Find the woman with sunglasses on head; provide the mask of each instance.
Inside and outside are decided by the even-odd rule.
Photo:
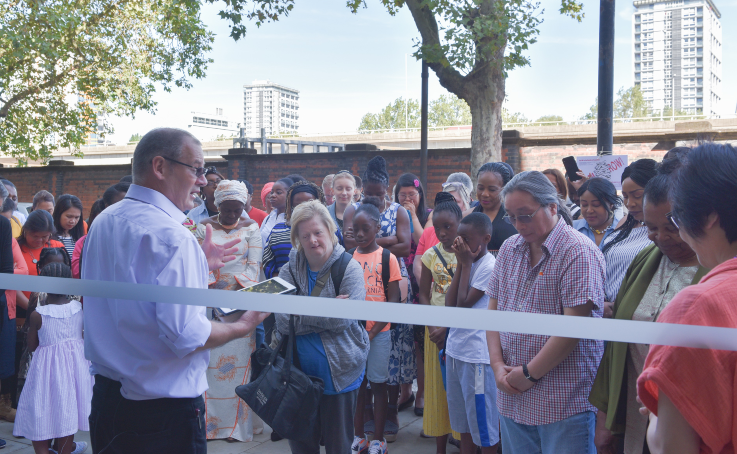
[[[187,217],[192,220],[192,224],[196,225],[204,220],[213,216],[217,216],[218,212],[214,199],[214,193],[218,185],[224,178],[215,167],[207,167],[205,170],[205,177],[208,184],[200,189],[200,196],[205,201],[188,212]]]
[[[714,326],[737,329],[737,202],[737,149],[727,144],[706,143],[693,149],[675,176],[669,195],[671,206],[670,218],[679,229],[679,235],[695,252],[700,264],[711,271],[696,284],[688,287],[675,296],[658,318],[657,323]],[[647,440],[650,453],[732,453],[737,443],[737,420],[734,416],[736,405],[737,352],[732,351],[652,345],[645,362],[644,370],[638,379],[637,393],[649,413]]]
[[[677,159],[669,159],[659,165],[658,174],[647,183],[643,199],[643,214],[649,238],[654,243],[641,251],[630,265],[615,301],[614,319],[654,322],[676,294],[688,286],[698,283],[708,270],[700,266],[695,252],[679,237],[679,229],[667,218],[672,209],[668,197],[670,176],[680,165]],[[600,453],[606,454],[620,451],[623,444],[625,454],[643,454],[647,424],[647,418],[639,413],[640,404],[636,402],[637,391],[636,384],[643,367],[650,346],[646,344],[608,342],[589,399],[598,409],[596,443]]]

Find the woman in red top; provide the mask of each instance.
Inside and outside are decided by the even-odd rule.
[[[28,274],[34,276],[38,275],[36,265],[40,257],[41,250],[46,247],[58,247],[65,248],[62,243],[51,238],[56,232],[53,218],[47,211],[41,210],[37,210],[30,213],[23,227],[18,243],[28,268]],[[23,292],[26,298],[30,297],[30,292]],[[19,305],[23,305],[19,299]],[[27,298],[24,304],[27,305]]]
[[[712,270],[700,282],[681,291],[663,311],[657,322],[737,328],[737,202],[734,196],[737,191],[737,151],[730,145],[708,143],[695,148],[687,157],[687,161],[676,175],[671,187],[672,212],[667,215],[683,239],[696,253],[701,265]],[[737,436],[737,352],[731,351],[651,345],[642,375],[638,378],[638,396],[651,412],[647,438],[651,453],[734,453]]]

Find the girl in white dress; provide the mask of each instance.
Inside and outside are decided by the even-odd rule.
[[[84,452],[86,444],[78,441],[75,450],[74,436],[79,430],[88,431],[93,382],[89,370],[90,363],[84,357],[82,304],[65,295],[48,294],[45,305],[39,306],[30,316],[30,328],[28,334],[28,351],[34,353],[28,373],[27,380],[20,397],[13,434],[17,437],[22,436],[32,441],[36,454],[49,454],[51,439],[58,439],[59,453]],[[40,271],[39,276],[72,278],[70,267],[62,263],[50,263]]]

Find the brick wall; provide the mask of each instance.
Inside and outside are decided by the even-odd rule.
[[[420,150],[394,150],[389,151],[354,151],[330,153],[280,154],[269,155],[239,154],[224,155],[225,160],[207,163],[217,167],[226,178],[240,178],[249,180],[254,186],[254,206],[261,208],[260,191],[264,184],[296,172],[319,185],[325,175],[342,170],[350,170],[353,174],[362,176],[368,161],[380,153],[387,161],[387,167],[392,183],[404,172],[420,174]],[[92,203],[101,196],[106,188],[118,182],[121,177],[130,174],[130,165],[104,165],[100,166],[54,166],[23,168],[0,168],[0,175],[12,181],[18,188],[19,202],[31,202],[34,194],[42,188],[57,196],[67,193],[79,196],[85,209],[84,216],[88,216]],[[509,162],[516,170],[541,170],[552,167],[563,170],[562,158],[566,156],[595,156],[595,145],[564,146],[560,145],[523,147],[508,143],[502,151],[503,159]],[[431,203],[435,193],[441,190],[441,185],[450,173],[461,171],[469,172],[470,166],[470,148],[434,149],[428,151],[428,199]],[[635,144],[614,144],[614,154],[627,154],[630,162],[643,158],[662,159],[666,149],[655,143],[639,143]]]

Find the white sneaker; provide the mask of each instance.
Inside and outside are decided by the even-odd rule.
[[[351,454],[366,454],[368,451],[368,441],[364,438],[359,437],[354,435],[354,440],[351,449]]]
[[[388,446],[386,441],[373,440],[370,445],[368,450],[368,454],[388,454]]]
[[[75,449],[73,450],[71,454],[80,454],[84,453],[87,449],[88,447],[88,443],[79,441],[75,443],[76,445]]]

